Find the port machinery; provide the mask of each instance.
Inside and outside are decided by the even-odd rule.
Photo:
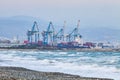
[[[62,27],[54,36],[54,37],[55,40],[53,41],[58,42],[60,40],[64,42],[65,40],[65,29],[66,21],[64,21],[63,29]]]
[[[50,44],[51,45],[56,45],[58,41],[59,40],[63,40],[64,42],[64,36],[65,38],[64,33],[64,29],[66,21],[64,23],[63,29],[62,27],[58,32],[56,32],[54,27],[51,21],[49,24],[47,30],[42,32],[43,40],[43,44],[46,45]]]
[[[32,29],[27,31],[28,41],[28,43],[38,43],[39,39],[39,29],[36,21],[34,21],[34,23],[32,27]],[[34,37],[34,38],[33,39],[33,37]]]
[[[51,21],[48,26],[47,30],[42,32],[43,40],[43,45],[47,45],[51,43],[53,45],[54,40],[55,30],[53,25]]]
[[[80,20],[78,20],[78,22],[77,27],[73,29],[73,31],[69,33],[66,37],[67,41],[70,42],[74,41],[78,38],[81,38],[82,37],[79,32]]]
[[[76,28],[74,28],[72,32],[71,32],[67,35],[65,35],[65,29],[66,21],[64,21],[63,29],[62,27],[58,32],[56,31],[55,30],[55,29],[52,22],[49,22],[49,24],[46,30],[42,32],[42,38],[41,45],[44,46],[59,46],[59,44],[62,45],[60,44],[66,42],[64,43],[76,42],[74,41],[78,38],[79,38],[83,37],[79,34],[79,30],[80,20],[78,20],[78,23]],[[32,29],[27,31],[28,41],[30,43],[37,43],[41,40],[39,38],[40,34],[38,26],[36,21],[35,21],[32,27]],[[64,45],[60,46],[63,47],[64,47]],[[60,41],[62,42],[59,42]]]

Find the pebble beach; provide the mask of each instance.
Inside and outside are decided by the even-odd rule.
[[[61,73],[55,72],[41,72],[35,71],[20,67],[5,67],[1,66],[0,69],[0,80],[112,80],[114,79],[101,78],[97,78],[83,77],[77,75],[73,75]]]

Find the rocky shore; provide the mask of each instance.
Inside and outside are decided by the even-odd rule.
[[[83,52],[120,52],[120,48],[114,49],[110,48],[106,49],[100,48],[101,49],[91,48],[64,48],[60,49],[52,48],[30,48],[32,49],[27,48],[21,49],[23,48],[0,48],[0,51],[5,50],[17,50],[24,51],[28,51],[33,50],[31,51],[35,50],[33,51],[40,51],[38,50],[43,51],[49,51],[47,50],[52,51],[66,51],[64,52],[68,51],[72,51]]]
[[[27,69],[19,67],[5,67],[1,66],[0,69],[0,80],[112,80],[114,79],[101,78],[97,78],[83,77],[77,75],[73,75],[67,74],[56,72],[40,72]]]

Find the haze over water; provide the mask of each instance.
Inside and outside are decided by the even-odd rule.
[[[98,32],[98,34],[104,35],[101,39],[105,37],[107,39],[111,39],[116,38],[117,33],[119,36],[120,34],[118,31],[120,30],[120,15],[119,17],[120,11],[120,1],[118,0],[69,0],[45,0],[0,0],[0,37],[8,37],[13,38],[13,36],[15,36],[19,35],[22,40],[26,38],[26,31],[32,27],[33,23],[33,21],[37,21],[40,28],[40,30],[44,28],[45,29],[47,28],[49,21],[52,21],[55,26],[56,29],[60,28],[63,26],[63,22],[66,21],[66,31],[71,31],[76,27],[77,21],[77,20],[81,20],[80,27],[80,32],[84,39],[85,38],[90,39],[91,35],[95,36],[94,38],[96,39],[97,37],[93,34],[96,34],[94,33],[89,32],[89,29],[94,29],[98,28],[99,32],[101,29],[101,33]],[[114,29],[111,31],[114,31],[112,35],[108,33],[112,33],[110,32],[104,32],[104,30],[100,28],[104,28],[107,31],[111,29]],[[106,34],[101,34],[102,32]],[[84,28],[86,29],[81,29]],[[18,19],[17,17],[18,15]],[[115,32],[114,30],[115,28]]]
[[[119,37],[120,33],[119,34],[120,26],[120,0],[0,0],[0,36],[6,37],[19,35],[23,38],[27,38],[26,33],[26,31],[32,27],[33,21],[37,21],[40,26],[40,31],[42,27],[43,28],[46,29],[48,25],[47,22],[51,21],[57,25],[56,29],[61,28],[62,23],[63,24],[64,20],[67,21],[67,30],[70,31],[69,29],[74,29],[76,26],[77,20],[81,20],[80,27],[81,28],[86,28],[84,29],[79,29],[84,31],[81,31],[87,34],[80,34],[84,37],[82,38],[87,37],[88,41],[92,36],[94,39],[100,37],[99,35],[95,35],[100,31],[101,33],[99,34],[103,37],[97,40],[103,40],[104,37],[108,37],[104,39],[107,40],[114,39],[120,41]],[[23,67],[31,69],[40,71],[61,72],[80,75],[80,76],[89,77],[99,77],[112,78],[116,80],[120,80],[120,53],[118,52],[74,52],[50,51],[27,51],[5,50],[0,50],[0,66],[12,66]],[[92,31],[90,33],[89,31],[90,29],[96,29]],[[97,27],[99,31],[96,30]],[[118,36],[116,39],[116,34]],[[109,32],[108,30],[109,27]],[[94,33],[92,32],[95,31]]]
[[[120,29],[120,25],[119,20],[120,22],[120,15],[119,17],[120,11],[120,1],[118,0],[69,0],[71,1],[67,0],[32,0],[1,0],[0,3],[0,17],[8,17],[21,15],[26,16],[30,16],[35,17],[40,19],[38,20],[52,21],[57,24],[59,25],[61,24],[66,20],[69,25],[74,24],[74,26],[78,19],[82,20],[81,21],[81,27],[85,27],[89,28],[94,27],[106,27],[111,28]]]

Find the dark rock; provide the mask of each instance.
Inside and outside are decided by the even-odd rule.
[[[77,75],[73,75],[67,74],[56,72],[41,72],[30,70],[25,68],[17,67],[0,67],[0,80],[112,80],[114,79],[101,78],[97,78],[83,77]]]

